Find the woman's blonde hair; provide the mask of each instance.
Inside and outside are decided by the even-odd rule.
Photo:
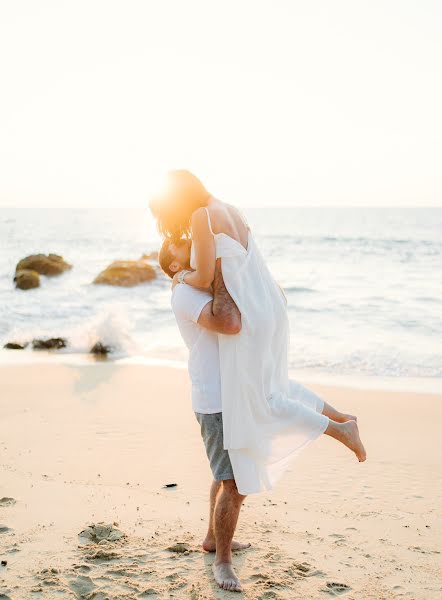
[[[158,229],[162,236],[174,240],[178,240],[183,237],[187,238],[191,238],[191,216],[196,209],[207,205],[210,195],[200,180],[188,170],[174,170],[168,172],[165,190],[161,193],[151,198],[149,202],[150,209],[157,222]]]

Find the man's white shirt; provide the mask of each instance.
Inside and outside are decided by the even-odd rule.
[[[214,298],[208,293],[183,283],[175,285],[172,292],[171,303],[180,332],[185,343],[189,350],[188,370],[192,385],[192,408],[195,412],[208,413],[222,412],[218,334],[203,327],[197,323],[202,310]]]

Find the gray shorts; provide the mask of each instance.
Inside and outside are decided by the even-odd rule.
[[[196,412],[194,413],[200,425],[201,433],[205,446],[206,452],[215,481],[216,480],[234,479],[233,471],[229,456],[228,450],[224,449],[223,444],[223,431],[222,412],[207,414]]]

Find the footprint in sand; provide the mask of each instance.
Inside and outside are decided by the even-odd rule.
[[[58,568],[52,567],[48,568],[44,568],[39,571],[35,572],[34,577],[37,581],[37,583],[35,586],[35,590],[42,591],[43,587],[49,588],[49,587],[53,590],[64,586],[60,578],[60,572]]]
[[[347,542],[346,536],[341,534],[335,533],[328,535],[329,538],[334,538],[333,543],[339,546],[345,545],[346,540]]]
[[[325,575],[325,573],[317,569],[314,569],[307,561],[302,563],[294,563],[287,572],[294,572],[294,575],[302,577],[309,577],[316,576],[320,577]]]
[[[440,552],[436,550],[427,550],[422,548],[418,546],[411,546],[407,549],[414,551],[414,552],[418,552],[424,554],[440,554]]]
[[[271,551],[264,555],[263,559],[269,562],[274,562],[278,563],[282,560],[282,556],[279,553]]]
[[[89,576],[79,575],[69,583],[69,588],[75,593],[77,597],[82,598],[88,595],[97,587]]]
[[[91,567],[87,565],[81,564],[74,564],[72,568],[77,571],[85,572],[89,572],[91,571]]]
[[[321,590],[328,593],[331,595],[335,596],[343,594],[349,592],[351,589],[351,587],[343,583],[330,582],[326,582],[326,587]]]
[[[92,562],[99,562],[110,561],[121,558],[121,554],[112,550],[103,548],[93,549],[85,553],[85,559]]]
[[[266,573],[260,572],[259,572],[252,574],[249,579],[256,580],[258,583],[263,581],[267,581],[270,579],[270,575]]]
[[[151,597],[159,594],[160,592],[154,588],[150,587],[151,588],[147,588],[138,594],[137,598],[151,598]],[[196,596],[191,593],[190,597],[193,598],[198,598],[201,596]]]

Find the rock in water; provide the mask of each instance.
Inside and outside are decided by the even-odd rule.
[[[105,269],[94,279],[93,283],[98,284],[103,284],[129,287],[152,280],[156,277],[156,272],[155,268],[144,260],[129,261],[115,261]]]
[[[112,348],[103,344],[100,342],[96,342],[92,348],[91,347],[90,353],[97,355],[102,355],[104,356],[111,352],[112,352]]]
[[[25,269],[29,269],[35,271],[40,274],[51,276],[58,275],[72,268],[72,265],[65,261],[62,256],[51,253],[47,255],[41,254],[30,255],[19,261],[16,267],[16,272]]]
[[[33,349],[57,349],[62,348],[67,346],[65,338],[49,338],[51,339],[44,340],[40,339],[36,339],[32,340]]]
[[[24,290],[40,287],[40,277],[38,272],[34,270],[28,269],[22,268],[24,269],[17,270],[14,277],[15,287]]]
[[[23,344],[24,345],[14,342],[9,342],[5,344],[4,343],[4,348],[7,349],[23,349],[28,345],[27,343]]]

